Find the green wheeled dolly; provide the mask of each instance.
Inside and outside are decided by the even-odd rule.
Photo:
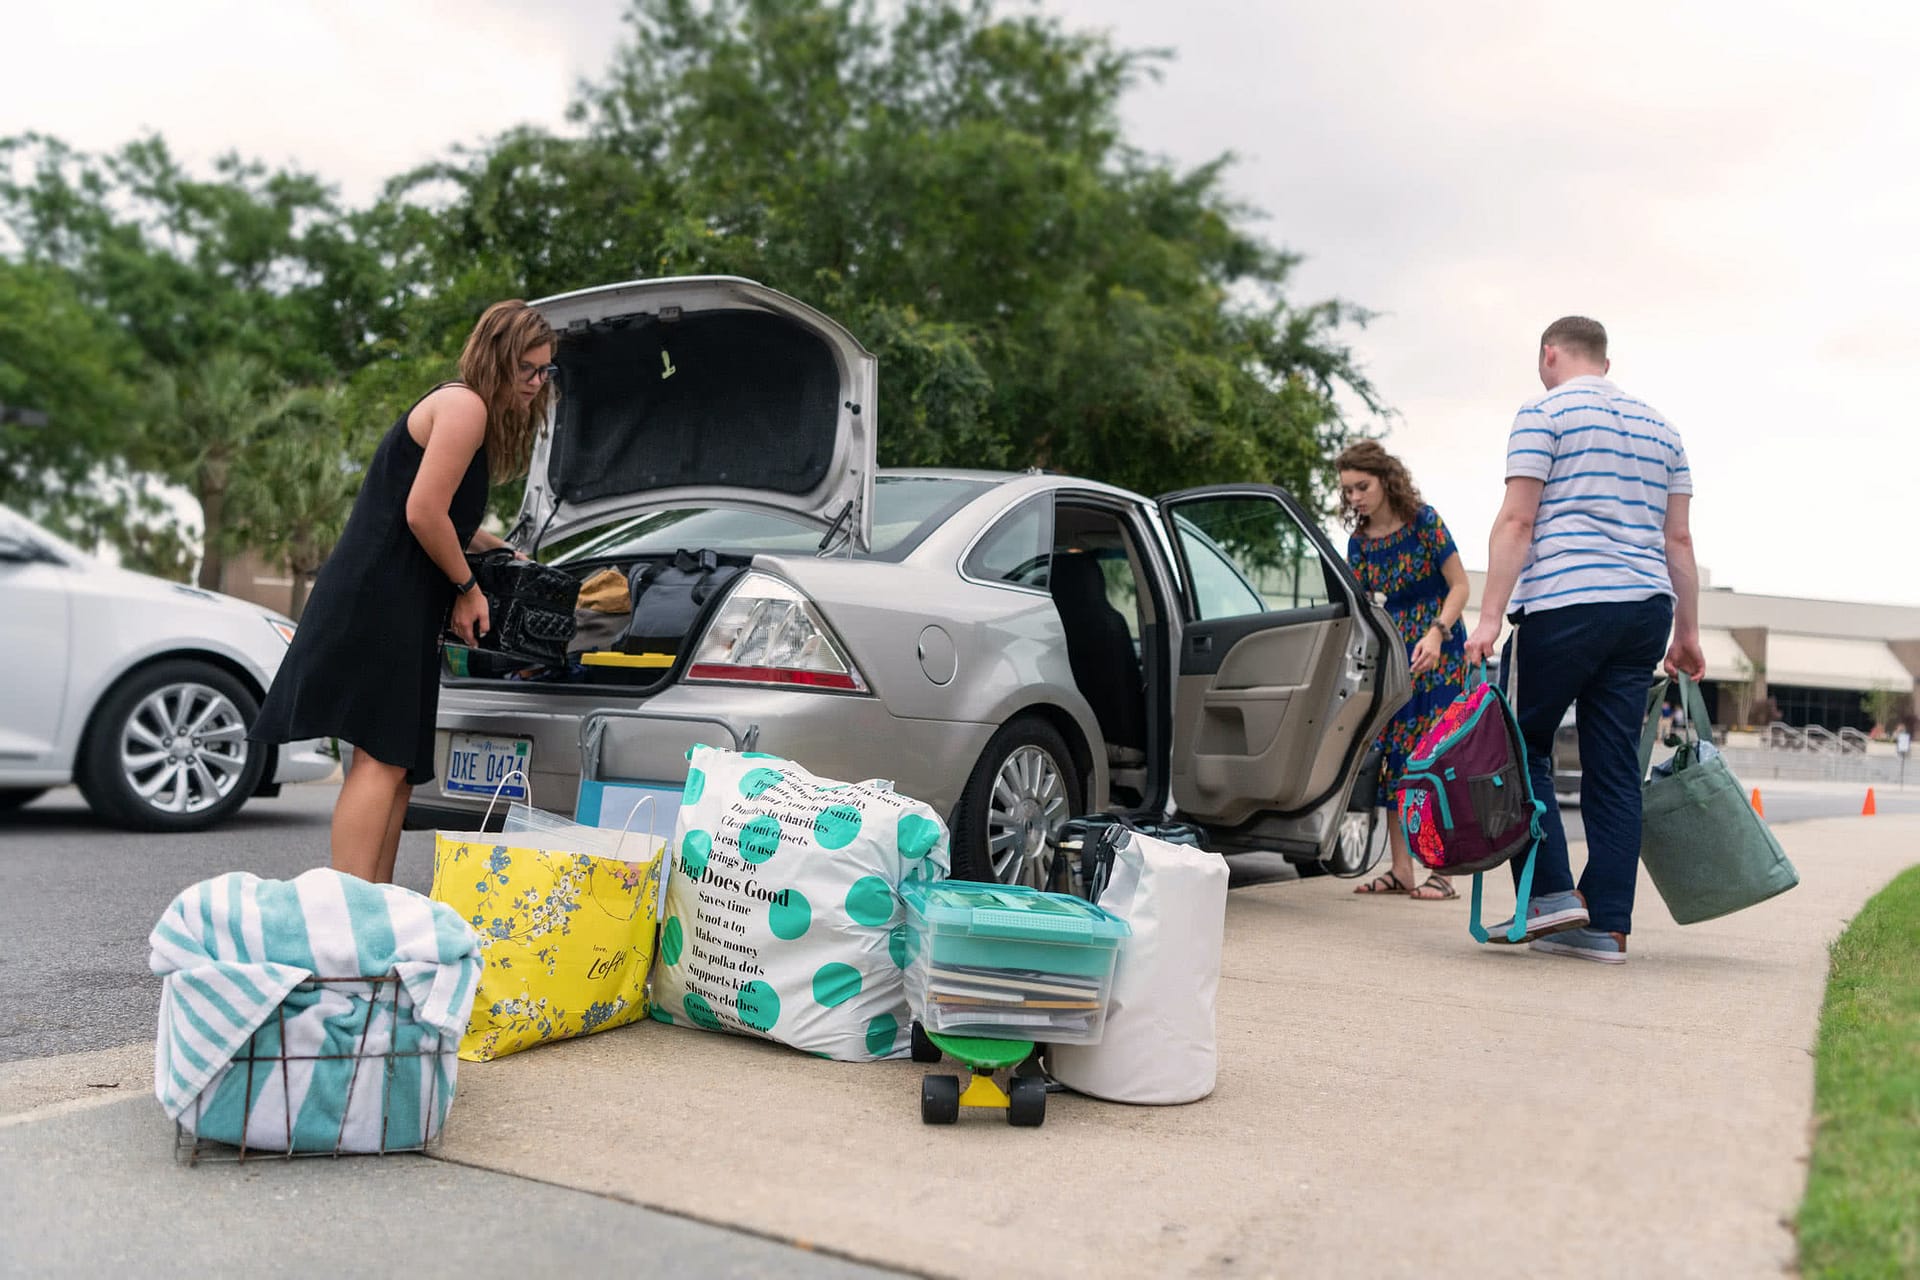
[[[956,1124],[962,1107],[1004,1109],[1009,1124],[1016,1127],[1038,1127],[1044,1122],[1047,1091],[1045,1081],[1039,1077],[1010,1075],[1004,1089],[996,1079],[996,1073],[1011,1070],[1032,1055],[1036,1045],[1031,1041],[958,1036],[926,1031],[916,1019],[911,1026],[911,1058],[918,1063],[936,1063],[944,1055],[969,1068],[970,1077],[963,1089],[958,1075],[932,1074],[923,1078],[921,1111],[924,1124]]]

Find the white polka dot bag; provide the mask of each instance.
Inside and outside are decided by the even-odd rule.
[[[876,781],[851,784],[822,779],[779,757],[696,746],[689,754],[690,768],[675,831],[665,910],[651,983],[652,1016],[660,1021],[763,1038],[840,1061],[870,1060],[905,1055],[909,1046],[906,992],[907,930],[899,890],[910,883],[945,879],[950,867],[948,832],[935,810]]]

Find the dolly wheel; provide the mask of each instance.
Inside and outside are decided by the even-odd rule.
[[[910,1055],[913,1062],[927,1064],[939,1062],[943,1054],[933,1043],[918,1020],[911,1022],[910,1035]]]
[[[923,1122],[927,1124],[952,1124],[957,1121],[960,1109],[960,1083],[957,1077],[949,1075],[931,1075],[923,1079],[921,1108]],[[1041,1101],[1044,1106],[1044,1088]]]
[[[1039,1127],[1044,1122],[1047,1093],[1046,1085],[1043,1079],[1029,1076],[1013,1078],[1008,1092],[1009,1100],[1007,1116],[1009,1124],[1016,1127]]]

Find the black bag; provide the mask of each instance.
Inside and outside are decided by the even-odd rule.
[[[1097,901],[1112,870],[1115,853],[1114,843],[1124,832],[1137,832],[1169,843],[1204,848],[1208,837],[1203,827],[1191,823],[1138,818],[1129,815],[1102,813],[1071,817],[1063,823],[1054,841],[1056,850],[1051,884],[1045,888]]]
[[[466,557],[480,591],[484,593],[489,607],[490,629],[474,647],[548,664],[563,665],[576,628],[574,613],[580,582],[565,571],[517,558],[511,550],[502,548]]]
[[[670,558],[634,567],[628,578],[634,608],[619,647],[626,653],[678,653],[707,603],[723,590],[745,567],[745,562],[710,550],[690,551],[681,548]]]

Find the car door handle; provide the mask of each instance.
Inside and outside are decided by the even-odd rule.
[[[1190,638],[1190,648],[1196,654],[1211,654],[1213,647],[1213,637],[1209,635],[1195,635]]]

